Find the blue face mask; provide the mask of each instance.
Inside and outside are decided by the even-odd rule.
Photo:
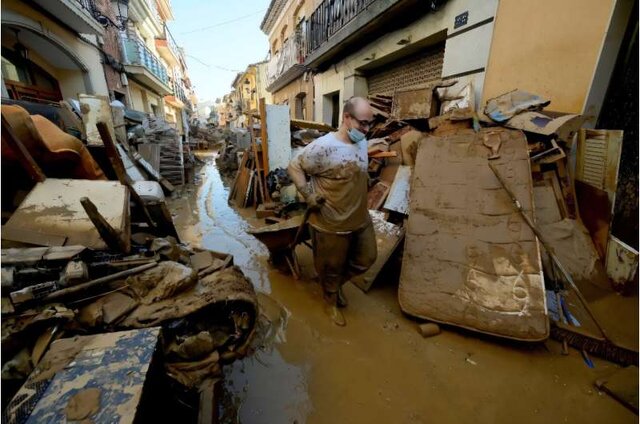
[[[366,135],[357,129],[356,128],[352,128],[348,130],[348,135],[350,139],[353,143],[358,143],[363,140],[365,139]]]

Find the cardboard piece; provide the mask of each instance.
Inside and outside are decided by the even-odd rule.
[[[411,131],[407,132],[400,137],[401,148],[402,150],[403,165],[414,166],[415,162],[415,158],[417,150],[418,145],[421,139],[426,136],[421,132],[416,130]]]
[[[370,289],[378,275],[393,253],[400,244],[404,237],[404,229],[396,225],[386,221],[384,218],[384,213],[380,211],[370,210],[369,212],[371,216],[376,237],[377,249],[377,254],[376,261],[366,272],[351,279],[352,283],[365,292]]]
[[[490,150],[483,146],[484,128],[477,134],[473,129],[462,129],[440,137],[430,137],[419,146],[414,173],[411,185],[411,199],[399,289],[399,302],[403,312],[416,317],[462,327],[502,337],[526,341],[539,341],[547,338],[549,329],[539,249],[534,235],[489,167],[487,157]],[[503,141],[499,158],[492,161],[503,176],[527,213],[532,213],[533,205],[532,183],[526,139],[521,131],[491,128]]]
[[[522,112],[529,110],[540,110],[549,104],[550,100],[542,98],[536,95],[520,90],[514,90],[509,92],[488,100],[483,112],[491,119],[496,122],[503,122],[508,120]]]
[[[574,114],[570,114],[554,117],[538,112],[523,112],[514,116],[504,124],[507,127],[546,136],[558,135],[558,138],[566,142],[570,142],[572,136],[582,125],[584,118],[580,115]]]
[[[434,87],[430,85],[422,88],[415,88],[398,90],[394,93],[392,107],[392,117],[403,120],[410,119],[427,119],[433,116],[437,115],[437,101],[434,101],[433,94]]]
[[[410,189],[410,184],[412,171],[412,167],[403,165],[398,168],[395,178],[391,187],[386,201],[384,205],[384,209],[408,215],[409,211]]]
[[[129,232],[129,193],[126,187],[115,181],[98,181],[49,178],[35,186],[8,221],[3,227],[2,238],[7,238],[7,232],[30,234],[37,233],[43,236],[40,240],[22,239],[13,236],[12,240],[41,245],[49,245],[46,237],[50,235],[66,237],[66,245],[81,245],[94,249],[106,249],[106,245],[80,203],[81,197],[87,197],[96,205],[99,212],[113,228],[128,236]]]
[[[82,117],[82,121],[84,125],[88,146],[103,146],[102,140],[96,126],[97,122],[106,122],[113,141],[117,139],[116,138],[109,99],[107,96],[83,94],[79,94],[79,100]]]

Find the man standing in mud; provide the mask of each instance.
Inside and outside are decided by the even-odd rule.
[[[346,101],[343,110],[343,119],[338,131],[327,134],[308,145],[288,166],[289,175],[311,210],[309,221],[312,235],[314,263],[324,292],[325,308],[335,325],[346,326],[344,315],[339,308],[348,305],[341,286],[352,277],[366,271],[374,262],[377,254],[376,241],[371,219],[367,207],[368,173],[367,141],[365,137],[373,121],[373,113],[367,99],[354,97]],[[307,181],[307,174],[310,178],[310,185]]]

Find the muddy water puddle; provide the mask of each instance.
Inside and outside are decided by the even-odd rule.
[[[320,287],[314,282],[309,248],[298,248],[304,278],[298,281],[269,267],[267,249],[245,230],[257,224],[250,211],[236,211],[227,204],[228,192],[213,162],[213,154],[206,153],[200,158],[208,162],[197,172],[197,185],[169,203],[182,241],[233,254],[235,262],[253,282],[259,294],[261,313],[258,336],[254,342],[256,354],[225,368],[224,423],[358,423],[567,422],[574,423],[607,422],[637,422],[637,417],[606,395],[599,393],[593,386],[594,381],[615,371],[617,366],[594,358],[595,369],[587,368],[578,352],[571,350],[569,357],[560,355],[560,347],[553,341],[532,345],[516,344],[445,328],[442,334],[425,340],[416,331],[417,323],[404,316],[397,305],[397,282],[378,282],[367,295],[351,285],[344,286],[350,304],[345,313],[348,325],[342,329],[331,324],[322,311]]]

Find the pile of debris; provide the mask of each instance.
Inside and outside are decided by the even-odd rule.
[[[638,252],[611,235],[610,226],[622,137],[621,131],[584,129],[582,116],[546,111],[549,100],[518,90],[490,99],[482,111],[477,111],[473,83],[459,84],[454,79],[369,97],[377,121],[368,133],[369,175],[368,205],[374,224],[378,249],[377,261],[366,273],[351,281],[366,292],[389,261],[401,255],[399,299],[403,311],[415,317],[521,341],[541,341],[550,336],[580,349],[626,365],[637,364],[637,347],[610,338],[602,325],[604,311],[592,301],[617,292],[627,293],[637,280]],[[270,249],[272,262],[299,275],[294,246],[303,240],[299,200],[284,171],[297,146],[304,146],[331,128],[315,123],[299,124],[273,109],[274,120],[259,118],[267,127],[251,132],[253,145],[244,152],[229,198],[238,207],[256,206],[256,216],[265,219],[266,226],[250,231]]]
[[[77,389],[56,385],[89,357],[96,358],[99,341],[150,337],[153,343],[133,348],[150,350],[142,366],[164,369],[176,394],[198,402],[198,392],[207,389],[221,374],[221,366],[247,354],[254,331],[258,306],[253,286],[229,255],[181,244],[164,197],[175,189],[125,138],[120,140],[110,119],[99,119],[80,126],[93,141],[88,147],[44,117],[29,114],[22,107],[2,105],[3,168],[15,171],[15,179],[3,181],[3,209],[3,213],[2,250],[2,374],[5,403],[22,386],[5,411],[6,422],[22,422],[32,413],[60,422]],[[90,363],[95,384],[108,386],[111,379],[138,378],[145,386],[146,370],[129,370],[126,377],[109,374],[122,367],[125,357],[101,353],[100,360]],[[168,145],[178,140],[174,130],[160,122],[151,120],[143,136],[155,138],[152,144]],[[135,406],[109,412],[113,404],[105,405],[108,387],[102,392],[103,406],[100,413],[132,420],[142,414]],[[65,402],[59,409],[43,407],[46,398]],[[212,402],[204,399],[206,408]]]
[[[286,169],[291,158],[307,145],[323,135],[336,129],[326,124],[302,120],[290,119],[288,105],[266,105],[262,104],[260,115],[250,115],[246,138],[238,138],[231,148],[227,145],[217,165],[227,170],[238,170],[231,188],[229,200],[239,207],[258,206],[264,203],[278,202],[285,204],[293,203],[298,201],[295,187],[288,178]],[[229,163],[234,159],[233,154],[237,155],[233,164]]]
[[[561,341],[622,364],[637,364],[637,347],[608,337],[602,325],[603,311],[595,311],[587,298],[596,299],[616,290],[627,293],[637,280],[638,252],[611,235],[610,226],[622,137],[622,131],[582,129],[583,116],[543,111],[550,101],[519,90],[489,100],[482,112],[474,110],[473,85],[455,86],[455,81],[439,81],[429,86],[398,91],[392,97],[374,96],[370,98],[379,121],[369,133],[369,209],[383,211],[387,221],[399,225],[405,238],[399,290],[400,307],[409,315],[508,338],[530,341],[543,340],[549,336],[549,318],[552,324],[551,335]],[[398,243],[379,244],[379,260],[388,261],[387,248]],[[355,283],[368,289],[371,281]],[[577,157],[575,165],[568,162],[569,156]]]

